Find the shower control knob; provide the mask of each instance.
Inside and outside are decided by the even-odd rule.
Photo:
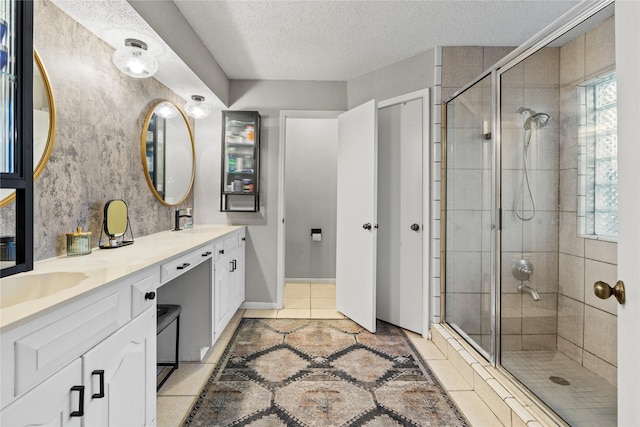
[[[420,227],[417,223],[415,223],[410,226],[411,230],[415,231],[419,231]]]
[[[601,299],[607,299],[613,295],[617,300],[621,304],[625,304],[626,294],[625,289],[623,281],[618,281],[614,287],[612,287],[607,283],[602,281],[598,281],[594,283],[594,292],[597,297]]]

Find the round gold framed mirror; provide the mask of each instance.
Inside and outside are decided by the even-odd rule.
[[[153,194],[163,205],[174,206],[183,202],[189,194],[193,185],[195,173],[195,149],[192,131],[185,113],[177,106],[169,101],[163,100],[155,105],[149,112],[144,123],[141,141],[141,156],[146,179]]]
[[[56,129],[56,115],[54,99],[52,90],[48,75],[40,57],[34,48],[33,87],[33,148],[34,182],[43,171],[50,156],[54,144]],[[5,206],[15,199],[15,189],[0,189],[0,207]]]

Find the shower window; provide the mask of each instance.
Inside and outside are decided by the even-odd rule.
[[[583,100],[581,111],[581,121],[579,129],[580,138],[581,170],[579,193],[579,233],[587,237],[617,238],[617,206],[618,202],[617,183],[617,89],[615,73],[585,83],[578,88],[579,99]]]

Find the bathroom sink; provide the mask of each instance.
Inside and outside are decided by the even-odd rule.
[[[40,299],[74,287],[78,285],[89,276],[83,273],[76,273],[60,272],[58,273],[52,273],[25,275],[23,276],[19,275],[1,279],[0,285],[0,309],[4,309],[25,302]]]

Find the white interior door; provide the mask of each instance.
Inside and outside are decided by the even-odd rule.
[[[376,331],[376,279],[377,189],[377,107],[375,99],[368,102],[338,116],[337,204],[336,245],[336,309],[371,332]]]
[[[637,265],[640,255],[640,175],[640,146],[637,139],[640,134],[640,84],[638,78],[640,74],[640,2],[622,1],[616,3],[616,63],[618,86],[618,180],[619,202],[618,257],[618,280],[623,280],[627,291],[625,304],[618,306],[618,426],[640,426],[640,406],[637,401],[640,394],[640,367],[638,363],[640,348],[638,329],[640,322],[640,270]]]
[[[380,226],[378,233],[377,298],[377,317],[387,322],[418,333],[422,333],[423,321],[423,177],[422,173],[423,119],[423,99],[419,98],[379,108],[378,167],[378,222]]]

